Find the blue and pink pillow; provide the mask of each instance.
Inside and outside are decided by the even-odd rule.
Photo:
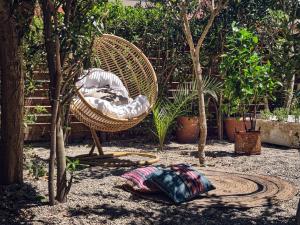
[[[177,165],[173,165],[167,168],[160,168],[152,166],[137,169],[130,172],[124,174],[122,177],[130,181],[132,186],[134,190],[142,192],[154,193],[160,191],[164,193],[176,203],[181,203],[190,200],[199,196],[202,194],[214,189],[216,189],[209,180],[201,173],[190,166],[186,164],[179,164]]]
[[[160,170],[158,167],[150,166],[147,167],[139,168],[126,173],[121,176],[121,177],[126,179],[128,182],[128,183],[134,190],[142,192],[154,193],[159,191],[159,189],[158,189],[150,183],[148,181],[149,177],[156,172]]]

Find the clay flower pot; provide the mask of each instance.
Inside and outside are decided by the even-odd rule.
[[[178,126],[176,132],[176,138],[179,143],[194,143],[198,141],[199,137],[199,130],[200,130],[198,121],[198,117],[195,116],[193,117],[182,116],[177,118],[177,122]]]
[[[224,119],[224,125],[225,131],[229,141],[232,142],[236,141],[235,140],[235,133],[241,131],[246,131],[245,126],[246,124],[247,129],[250,129],[251,127],[251,123],[249,120],[243,121],[243,120],[239,118],[235,118],[232,117]]]
[[[260,131],[249,131],[247,132],[243,131],[239,131],[241,132],[237,132],[235,138],[235,153],[239,154],[256,155],[261,154],[261,135]]]

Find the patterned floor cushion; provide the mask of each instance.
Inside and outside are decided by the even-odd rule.
[[[133,170],[122,175],[121,177],[125,178],[128,182],[127,182],[134,190],[142,192],[153,193],[160,192],[160,190],[150,182],[148,182],[148,178],[154,173],[160,170],[159,168],[152,166],[147,166],[149,167],[144,167]]]
[[[165,193],[176,203],[181,203],[189,200],[199,196],[199,195],[209,191],[215,189],[211,182],[201,173],[187,164],[178,164],[165,169],[158,170],[149,177],[150,181],[158,188]]]

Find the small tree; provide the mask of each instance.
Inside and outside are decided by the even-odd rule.
[[[68,125],[69,106],[72,97],[76,91],[75,83],[80,73],[83,62],[89,62],[88,57],[91,53],[90,48],[94,31],[93,26],[93,22],[88,15],[93,6],[96,1],[75,1],[71,0],[63,1],[54,1],[47,0],[41,1],[43,14],[45,47],[46,48],[48,68],[50,77],[50,91],[49,96],[52,110],[51,113],[51,134],[48,187],[49,191],[49,201],[52,206],[55,202],[54,193],[54,173],[55,157],[57,162],[57,170],[56,199],[60,202],[65,202],[67,199],[67,195],[70,189],[72,178],[68,184],[67,177],[67,171],[65,147],[66,128]]]
[[[193,72],[196,77],[198,94],[199,116],[200,134],[198,146],[199,157],[199,161],[201,165],[205,165],[205,154],[204,149],[206,144],[207,132],[207,127],[205,107],[204,92],[203,71],[201,63],[201,52],[205,39],[208,34],[210,29],[212,26],[215,19],[228,3],[228,0],[213,1],[205,1],[200,0],[196,1],[179,0],[171,2],[176,2],[177,7],[178,7],[183,26],[183,30],[188,44],[192,61],[193,68]],[[206,24],[203,29],[201,34],[196,41],[193,38],[190,21],[194,19],[203,20],[207,20]]]
[[[224,83],[224,96],[231,105],[231,113],[239,113],[245,120],[245,114],[251,110],[250,106],[254,104],[253,116],[251,122],[251,130],[255,130],[255,123],[257,108],[258,104],[263,102],[264,98],[271,98],[274,90],[280,83],[271,77],[271,65],[269,61],[264,62],[258,51],[259,40],[257,35],[256,35],[245,28],[238,28],[234,22],[232,26],[233,34],[227,37],[226,50],[222,57],[222,62],[220,66],[221,70],[224,75],[225,82]]]

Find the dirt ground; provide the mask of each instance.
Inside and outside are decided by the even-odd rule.
[[[0,187],[0,224],[111,224],[122,225],[126,224],[135,225],[143,224],[198,225],[246,225],[251,224],[264,225],[290,225],[295,224],[295,215],[299,197],[300,177],[300,161],[298,150],[281,148],[277,146],[263,146],[261,155],[251,156],[236,156],[233,151],[233,144],[225,142],[212,141],[206,146],[207,164],[208,168],[250,174],[273,175],[289,181],[297,187],[298,193],[292,200],[284,202],[278,205],[248,209],[212,208],[190,208],[180,205],[167,205],[136,197],[120,188],[120,175],[133,168],[114,168],[90,167],[75,172],[74,180],[67,203],[55,205],[54,207],[47,206],[47,177],[43,176],[38,179],[29,174],[29,170],[25,170],[25,185],[21,186]],[[104,151],[124,151],[151,152],[158,154],[161,160],[158,164],[167,165],[177,163],[183,163],[197,164],[197,146],[193,144],[187,144],[183,145],[175,143],[168,144],[164,152],[156,152],[156,145],[143,143],[143,141],[119,141],[104,145]],[[48,147],[26,147],[26,166],[34,159],[46,164],[49,152]],[[74,155],[88,153],[90,146],[86,145],[74,145],[67,148],[67,155]]]

